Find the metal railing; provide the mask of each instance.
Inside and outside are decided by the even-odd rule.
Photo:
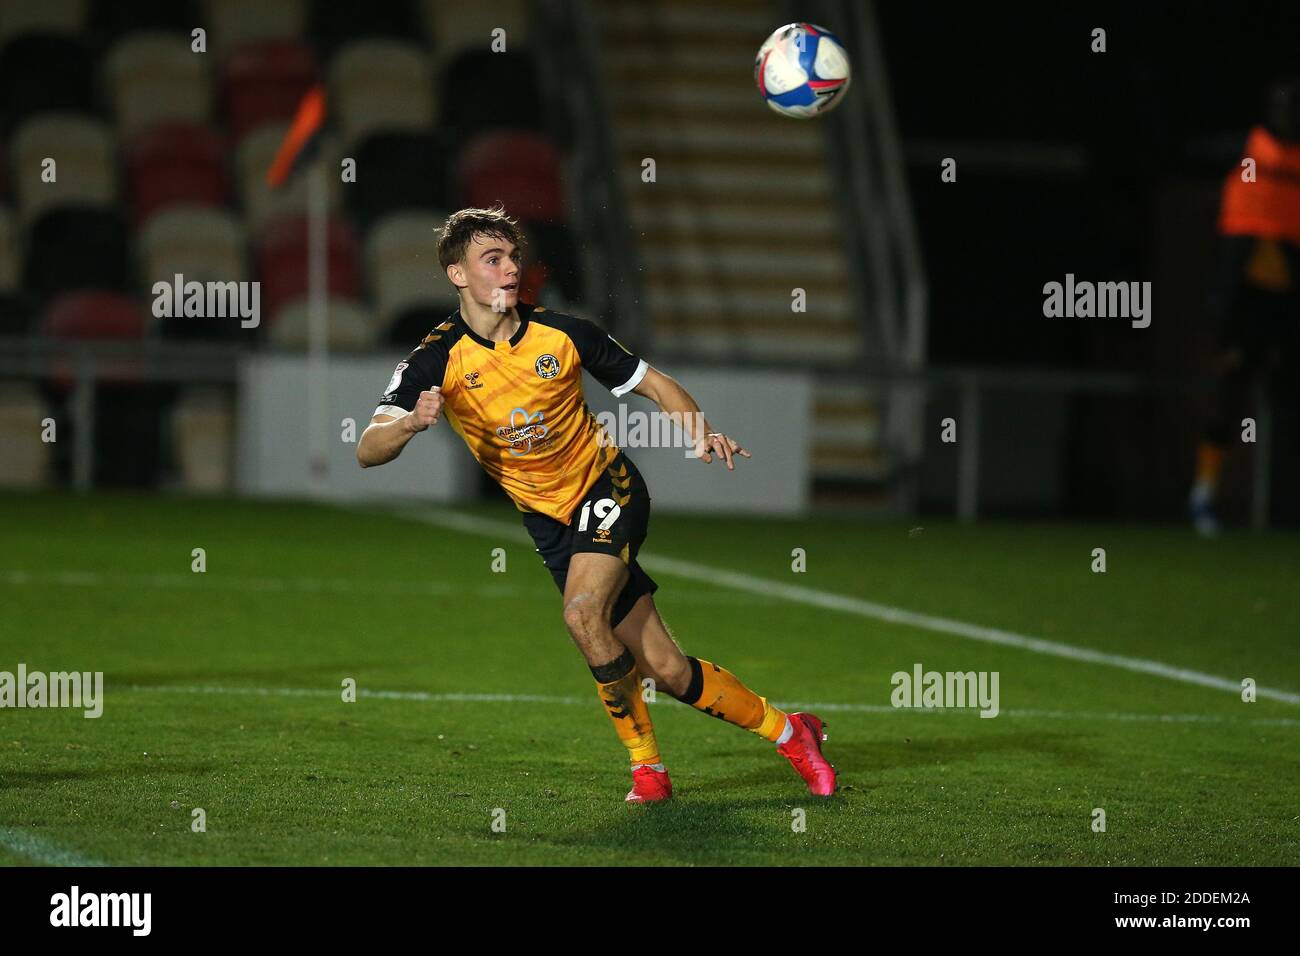
[[[127,382],[237,385],[241,357],[251,354],[249,347],[215,343],[85,341],[0,337],[0,380],[44,382],[63,377],[71,380],[70,408],[74,427],[72,476],[74,489],[85,492],[93,487],[95,395],[99,382]],[[912,388],[922,401],[944,389],[957,392],[962,439],[957,444],[957,516],[966,522],[978,519],[980,502],[980,464],[983,435],[989,425],[983,412],[984,396],[995,389],[1066,395],[1193,395],[1215,389],[1213,380],[1146,375],[1121,371],[1086,371],[1044,368],[901,366],[874,361],[848,371],[841,365],[814,362],[805,367],[820,376],[865,380],[872,385]],[[1267,528],[1270,503],[1269,470],[1272,457],[1271,409],[1266,388],[1255,389],[1256,436],[1251,507],[1253,527]],[[730,363],[736,367],[787,372],[788,363],[762,360]]]

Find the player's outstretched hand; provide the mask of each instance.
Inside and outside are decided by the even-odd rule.
[[[439,388],[435,387],[421,393],[414,408],[408,417],[408,427],[414,432],[420,432],[437,423],[444,401]]]
[[[751,454],[745,450],[733,439],[722,433],[708,433],[706,437],[697,443],[697,455],[706,463],[711,463],[714,455],[725,461],[728,470],[734,470],[733,460],[735,455],[751,458]]]

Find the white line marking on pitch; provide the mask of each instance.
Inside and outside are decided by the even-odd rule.
[[[1300,726],[1300,718],[1235,718],[1212,715],[1081,712],[1002,708],[1000,715],[1034,718],[1141,722],[1212,723],[1271,726]],[[588,706],[598,710],[595,697],[551,696],[544,695],[373,690],[359,688],[357,697],[424,702],[523,703]],[[339,690],[316,688],[271,688],[204,686],[130,685],[123,689],[131,692],[289,697],[339,697]],[[783,709],[813,711],[912,714],[916,713],[973,716],[979,713],[977,709],[943,708],[897,708],[885,705],[821,702],[792,702],[772,701]]]
[[[1241,681],[1150,660],[1125,656],[921,613],[838,594],[642,552],[637,559],[646,569],[742,591],[756,596],[784,598],[788,601],[911,627],[1077,661],[1104,665],[1240,694]],[[524,528],[496,520],[458,513],[403,510],[399,515],[457,531],[494,537],[529,538]],[[1257,686],[1256,697],[1300,705],[1300,692]]]
[[[27,831],[8,827],[0,827],[0,846],[17,854],[47,866],[97,867],[105,865],[58,846],[43,838]]]
[[[31,571],[20,569],[0,569],[0,585],[23,587],[41,584],[70,587],[113,587],[118,586],[191,589],[218,588],[228,590],[275,593],[289,592],[362,594],[373,593],[416,594],[447,596],[471,594],[484,597],[554,596],[558,603],[559,596],[549,578],[528,586],[503,583],[464,585],[443,581],[428,581],[404,583],[360,577],[354,578],[277,577],[271,576],[227,575],[219,572],[195,573],[134,573],[73,570]],[[718,603],[715,597],[689,593],[677,597],[690,603]],[[738,595],[725,595],[722,603],[738,603],[743,599]]]

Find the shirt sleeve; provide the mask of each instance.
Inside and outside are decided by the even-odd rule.
[[[428,349],[418,349],[397,365],[373,415],[387,415],[398,417],[413,410],[421,393],[434,387],[442,385],[446,363],[445,358]]]
[[[582,319],[576,319],[572,331],[572,338],[577,349],[582,367],[589,372],[617,398],[635,389],[644,377],[649,367],[647,363],[634,354],[592,322]]]

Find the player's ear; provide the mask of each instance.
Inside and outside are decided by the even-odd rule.
[[[447,266],[446,272],[447,276],[454,286],[459,289],[467,288],[468,284],[463,267],[460,263],[452,263]]]

